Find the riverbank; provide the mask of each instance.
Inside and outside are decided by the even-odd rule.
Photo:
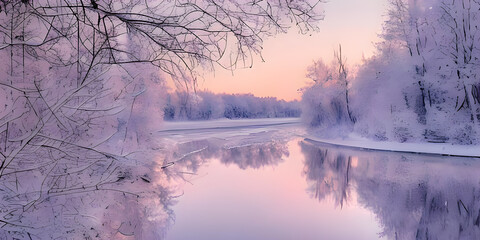
[[[467,157],[480,158],[480,146],[476,145],[455,145],[447,143],[410,142],[404,143],[385,141],[374,141],[351,133],[347,138],[328,139],[307,134],[302,136],[308,141],[331,145],[358,149],[362,150],[381,151],[396,152],[418,154],[461,157]]]

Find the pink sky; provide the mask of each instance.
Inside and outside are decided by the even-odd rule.
[[[261,62],[260,58],[256,56],[253,68],[237,69],[234,73],[218,68],[212,73],[206,73],[203,81],[199,80],[199,89],[220,93],[251,93],[259,97],[271,96],[287,100],[300,99],[301,95],[297,90],[311,82],[305,76],[307,67],[315,60],[322,58],[329,63],[333,57],[333,51],[338,48],[338,44],[342,44],[342,52],[347,58],[347,64],[360,63],[363,55],[367,57],[371,56],[375,49],[373,43],[378,41],[378,33],[380,33],[386,6],[386,0],[333,0],[323,4],[325,12],[325,18],[320,24],[320,32],[309,35],[303,35],[297,34],[297,30],[293,28],[289,33],[278,35],[265,40],[262,54],[266,62]]]

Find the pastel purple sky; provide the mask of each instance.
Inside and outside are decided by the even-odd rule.
[[[309,80],[305,77],[307,68],[313,61],[321,58],[329,63],[333,58],[333,51],[338,48],[338,44],[342,44],[342,52],[347,58],[347,64],[361,63],[362,56],[369,57],[375,52],[374,42],[378,41],[378,33],[380,33],[387,2],[386,0],[332,0],[322,5],[325,11],[325,19],[320,22],[320,31],[311,35],[303,35],[297,34],[297,29],[292,28],[289,33],[279,35],[266,39],[263,52],[264,62],[258,57],[254,58],[254,67],[246,69],[237,69],[232,76],[232,72],[217,68],[214,73],[206,73],[203,80],[199,80],[199,89],[220,93],[251,93],[259,97],[271,96],[287,100],[300,99],[301,95],[297,90],[308,84]]]

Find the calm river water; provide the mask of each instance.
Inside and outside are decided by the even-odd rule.
[[[166,238],[171,240],[188,239],[206,240],[219,239],[304,239],[480,239],[480,159],[443,157],[424,155],[363,151],[320,144],[301,138],[291,138],[287,140],[226,144],[209,140],[202,140],[178,144],[171,156],[176,156],[176,167],[183,164],[182,183],[178,188],[181,193],[172,209],[175,217],[175,222],[166,232]]]

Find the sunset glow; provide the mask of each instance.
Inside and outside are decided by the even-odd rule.
[[[301,36],[296,29],[292,28],[289,33],[279,35],[266,39],[262,55],[265,62],[262,62],[260,57],[255,58],[253,68],[239,69],[233,72],[218,68],[212,73],[206,73],[203,81],[199,80],[199,89],[209,90],[218,93],[251,93],[257,96],[264,97],[271,96],[286,100],[301,99],[301,94],[297,91],[312,81],[305,77],[306,68],[315,60],[322,58],[326,62],[330,62],[333,58],[333,52],[341,45],[348,64],[357,64],[361,62],[363,56],[368,57],[374,54],[375,48],[374,43],[379,40],[378,35],[380,33],[386,8],[386,1],[380,0],[357,1],[353,0],[334,0],[324,4],[325,19],[319,23],[320,32],[306,34]]]

